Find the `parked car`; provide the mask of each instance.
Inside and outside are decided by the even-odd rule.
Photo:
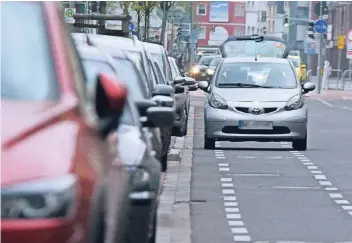
[[[1,196],[1,233],[3,242],[74,243],[122,242],[126,227],[126,214],[128,207],[129,177],[116,151],[111,150],[111,135],[118,127],[128,91],[123,84],[104,73],[98,73],[94,106],[88,105],[83,71],[73,43],[64,22],[60,4],[55,2],[5,2],[1,4],[2,20],[7,22],[2,27],[2,46],[1,59],[7,61],[2,63],[1,82],[2,114],[1,118],[2,126],[1,140],[2,145]]]
[[[306,150],[308,133],[307,123],[308,119],[308,109],[304,99],[304,93],[307,93],[315,89],[315,84],[310,82],[300,85],[292,65],[288,59],[281,58],[230,57],[223,60],[219,65],[210,84],[206,81],[199,82],[199,88],[208,93],[207,100],[204,110],[205,131],[204,136],[204,149],[215,149],[215,140],[222,141],[257,141],[261,142],[278,141],[285,141],[292,142],[294,150]],[[260,69],[265,70],[269,69],[268,74],[265,78],[265,82],[260,84],[254,79],[252,75],[248,75],[253,67],[256,72]]]
[[[189,112],[190,104],[190,98],[189,91],[193,91],[199,89],[197,88],[199,87],[195,86],[196,82],[194,79],[187,77],[182,77],[182,76],[174,58],[170,57],[168,57],[171,69],[172,76],[172,80],[176,81],[177,82],[179,81],[183,83],[177,84],[175,85],[184,85],[186,81],[186,80],[190,82],[189,85],[193,82],[193,86],[187,87],[185,87],[185,91],[183,93],[175,95],[175,99],[177,104],[176,111],[176,115],[177,123],[174,125],[172,135],[175,136],[183,136],[187,135],[188,116]]]
[[[173,98],[174,90],[164,84],[159,84],[154,86],[153,79],[153,74],[148,61],[145,50],[138,40],[133,40],[128,38],[111,36],[95,35],[80,34],[76,33],[73,36],[77,43],[92,45],[101,49],[112,57],[119,60],[128,59],[134,63],[137,70],[137,79],[140,84],[140,88],[144,99],[154,99],[161,100],[161,96],[168,96]],[[155,138],[155,143],[157,139],[161,139],[162,144],[161,149],[161,153],[157,153],[157,158],[161,161],[162,167],[162,171],[167,171],[167,158],[171,137],[171,126],[170,128],[158,129],[151,129],[151,132]],[[83,35],[86,37],[86,41],[81,37]],[[141,109],[146,109],[142,105]],[[157,96],[156,99],[152,97]],[[125,75],[125,72],[121,73]],[[174,104],[172,101],[172,107]],[[159,148],[156,145],[155,148]]]
[[[130,89],[129,96],[125,105],[117,133],[120,140],[116,145],[121,160],[130,176],[130,188],[129,197],[131,204],[129,213],[128,230],[126,242],[131,243],[136,242],[145,243],[155,242],[156,232],[157,204],[159,194],[161,167],[160,162],[156,160],[152,152],[153,148],[148,131],[144,130],[140,119],[140,115],[138,109],[131,99],[137,94],[139,85],[134,83],[134,78],[124,81],[129,84]],[[95,86],[96,76],[99,72],[103,71],[119,78],[124,78],[128,75],[131,75],[128,70],[120,66],[116,66],[111,58],[96,48],[92,47],[80,47],[79,51],[83,65],[87,78],[87,84],[88,88]],[[157,107],[156,102],[153,107],[147,109],[144,115],[147,120],[144,125],[148,124],[149,127],[169,127],[173,122],[173,108]],[[152,101],[146,100],[144,102],[149,105]],[[127,73],[127,75],[121,74],[122,70]],[[133,152],[138,150],[138,153]]]

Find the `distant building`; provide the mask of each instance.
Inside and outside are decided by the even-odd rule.
[[[246,1],[239,2],[221,1],[211,2],[201,1],[199,2],[195,2],[193,7],[194,11],[194,22],[197,27],[198,36],[198,40],[197,42],[198,46],[218,46],[222,44],[229,36],[239,36],[245,34],[246,20]]]
[[[245,34],[248,35],[256,34],[261,35],[265,34],[266,31],[262,31],[266,28],[267,30],[267,13],[268,15],[267,6],[267,2],[265,1],[248,1],[246,4],[246,21]]]

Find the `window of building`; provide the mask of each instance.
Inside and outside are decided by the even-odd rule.
[[[269,32],[273,31],[272,30],[272,27],[270,19],[268,22]]]
[[[276,16],[276,6],[273,6],[273,16]]]
[[[240,16],[240,6],[239,5],[235,5],[235,16]]]
[[[235,8],[235,16],[241,16],[241,17],[245,16],[245,6],[243,5],[236,5]]]
[[[259,28],[257,28],[257,33],[259,36]]]
[[[198,33],[198,39],[204,40],[205,38],[206,40],[206,26],[199,26]]]
[[[256,27],[252,26],[252,34],[255,34],[255,28]]]
[[[247,30],[247,34],[250,35],[251,34],[250,31],[250,27],[248,25]]]
[[[206,15],[207,10],[206,5],[207,4],[197,4],[197,15],[203,16]]]
[[[274,33],[276,28],[275,27],[275,21],[272,21],[272,30]]]
[[[257,22],[260,22],[261,15],[261,11],[259,9],[257,12]]]

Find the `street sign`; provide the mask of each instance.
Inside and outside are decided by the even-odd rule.
[[[315,55],[319,53],[319,46],[317,41],[315,40],[310,39],[305,41],[304,52],[308,54],[309,55]]]
[[[68,23],[72,24],[75,23],[75,19],[73,17],[76,12],[76,9],[74,8],[65,8],[64,10],[64,14],[65,22]]]
[[[346,58],[348,59],[352,59],[352,29],[350,29],[347,33],[347,45]]]
[[[327,32],[328,28],[328,24],[326,20],[322,19],[317,19],[319,20],[316,20],[314,24],[314,28],[315,32],[322,34]]]
[[[338,48],[339,50],[343,50],[345,45],[345,37],[341,35],[339,36],[338,37]]]

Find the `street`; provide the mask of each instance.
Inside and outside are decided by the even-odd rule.
[[[187,144],[193,137],[193,158],[189,166],[182,156],[181,162],[166,174],[161,206],[169,205],[167,213],[161,209],[159,222],[158,243],[176,242],[193,243],[263,242],[352,242],[352,175],[352,110],[352,100],[342,96],[328,99],[315,96],[306,99],[309,106],[309,146],[306,152],[293,151],[290,143],[259,143],[253,142],[241,143],[217,142],[215,150],[203,150],[203,114],[204,94],[197,90],[193,95],[191,104],[194,108],[194,130],[191,131],[192,120],[190,116],[189,133],[185,140],[187,151],[192,145]],[[191,167],[191,176],[185,173],[185,168]],[[186,196],[188,189],[190,185],[190,194]],[[166,199],[165,192],[169,195]],[[183,191],[184,195],[179,195]],[[184,185],[188,182],[189,186]]]

